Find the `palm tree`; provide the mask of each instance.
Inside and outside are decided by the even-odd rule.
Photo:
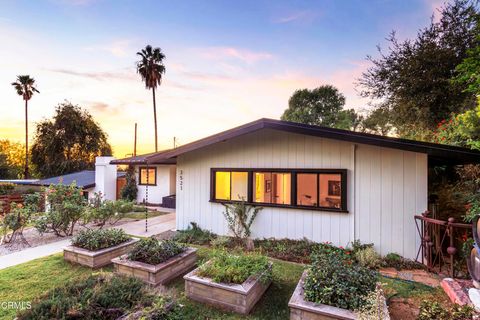
[[[165,72],[165,67],[163,64],[163,60],[165,57],[160,48],[153,48],[149,44],[139,52],[137,52],[137,55],[141,56],[141,60],[137,62],[137,71],[140,75],[145,84],[146,89],[152,89],[153,97],[154,124],[155,130],[155,151],[158,152],[157,116],[156,118],[156,105],[155,90],[157,86],[161,85],[162,77]]]
[[[17,77],[17,81],[12,83],[18,95],[22,96],[22,97],[25,102],[25,130],[26,134],[25,139],[26,152],[25,159],[25,163],[24,178],[27,179],[29,178],[28,161],[28,102],[32,97],[35,92],[40,93],[35,86],[35,80],[28,75],[21,75]]]

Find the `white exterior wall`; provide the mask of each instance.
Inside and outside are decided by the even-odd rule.
[[[149,169],[150,168],[156,167],[156,186],[148,186],[148,203],[155,204],[161,204],[163,197],[175,194],[175,165],[159,165],[155,166],[149,165]],[[135,173],[138,191],[137,198],[137,203],[142,203],[146,197],[146,192],[147,186],[143,185],[139,185],[139,167],[145,167],[145,165],[140,166],[135,166]]]
[[[186,229],[192,220],[202,227],[218,234],[227,234],[228,230],[222,213],[224,209],[222,205],[210,202],[210,169],[214,167],[247,168],[278,168],[347,169],[347,205],[348,213],[341,213],[313,210],[265,207],[258,215],[252,227],[252,237],[299,238],[305,237],[317,242],[329,241],[338,246],[346,246],[355,239],[359,239],[363,242],[374,242],[377,250],[382,254],[395,252],[409,258],[414,258],[419,241],[416,232],[413,216],[427,209],[427,156],[423,154],[371,146],[271,130],[262,130],[226,142],[218,143],[177,157],[177,217],[176,221],[177,229]]]
[[[93,189],[92,196],[94,192],[101,192],[104,198],[108,200],[116,200],[116,192],[117,170],[117,165],[111,165],[110,162],[116,158],[108,156],[103,156],[101,157],[96,157],[95,168],[95,188]]]

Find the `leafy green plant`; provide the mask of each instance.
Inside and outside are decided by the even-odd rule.
[[[357,250],[355,253],[355,258],[356,260],[361,266],[366,267],[371,269],[375,269],[379,267],[380,266],[382,261],[381,256],[377,253],[373,247],[366,247],[363,249]]]
[[[15,188],[15,184],[11,183],[0,183],[0,195],[6,195],[12,193]]]
[[[11,243],[19,239],[26,242],[23,236],[23,230],[31,220],[34,214],[38,211],[40,202],[40,195],[38,194],[27,194],[23,195],[24,202],[23,204],[11,203],[9,212],[5,214],[2,220],[0,220],[0,225],[2,238],[0,243]]]
[[[78,280],[72,281],[66,284],[51,290],[33,301],[32,308],[21,312],[17,315],[19,320],[79,319],[85,319],[89,320],[98,319],[117,319],[127,311],[131,309],[145,301],[151,300],[150,294],[147,289],[140,280],[133,278],[101,274]]]
[[[138,190],[137,184],[136,181],[135,170],[134,166],[129,166],[126,172],[126,177],[125,175],[126,182],[125,186],[121,189],[121,198],[128,201],[135,202],[137,198]]]
[[[365,304],[361,307],[355,312],[358,320],[385,320],[390,319],[388,312],[388,309],[386,304],[386,300],[381,284],[377,283],[375,290],[371,292],[367,295],[365,300]]]
[[[128,241],[131,239],[122,229],[89,229],[85,230],[81,230],[76,236],[72,238],[72,245],[78,247],[91,251],[95,251],[115,246]]]
[[[221,283],[229,283],[240,284],[247,280],[250,276],[257,276],[261,282],[265,282],[272,278],[272,274],[270,264],[267,257],[259,254],[232,254],[222,250],[213,254],[212,255],[210,260],[200,266],[198,270],[198,275],[204,277],[211,278],[214,282]]]
[[[175,241],[183,243],[192,244],[202,245],[209,244],[211,240],[215,239],[218,236],[207,230],[202,229],[194,222],[190,222],[190,226],[184,230],[178,230],[175,235],[174,238]]]
[[[348,259],[348,254],[339,251],[328,254],[312,254],[312,264],[308,270],[303,286],[306,300],[312,302],[325,304],[352,310],[358,309],[364,306],[367,300],[367,295],[375,289],[377,274],[375,271],[366,268],[352,262],[352,259]]]
[[[35,226],[40,233],[51,232],[58,236],[69,236],[73,234],[73,231],[76,224],[84,215],[86,207],[86,200],[81,191],[74,182],[70,185],[64,185],[60,184],[56,185],[52,185],[45,190],[47,201],[47,209],[45,213],[35,221]]]
[[[448,309],[444,307],[436,301],[422,301],[417,319],[418,320],[468,320],[472,319],[473,314],[473,308],[467,305],[465,306],[454,305],[453,307]]]
[[[166,240],[160,241],[156,239],[152,238],[146,238],[141,240],[135,244],[132,250],[128,255],[128,259],[133,261],[137,261],[149,264],[155,265],[164,262],[177,255],[185,251],[186,247],[174,241],[170,240]]]
[[[405,258],[395,253],[388,253],[388,254],[384,256],[381,263],[382,267],[390,268],[394,268],[398,270],[402,270],[402,269],[406,270],[419,269],[425,269],[424,265],[415,261],[408,259]]]
[[[274,258],[290,261],[302,263],[310,263],[310,256],[314,248],[317,244],[305,238],[300,240],[286,239],[275,239],[271,238],[269,239],[258,239],[254,240],[255,247],[259,249],[262,253]]]
[[[124,217],[126,213],[133,212],[134,203],[123,199],[114,201],[108,200],[104,200],[102,193],[95,193],[93,198],[90,200],[89,205],[86,210],[83,219],[85,223],[94,222],[98,227],[102,228],[108,221],[110,224],[114,224]]]
[[[243,240],[251,236],[251,226],[255,219],[257,215],[263,208],[248,205],[244,200],[239,202],[230,204],[223,204],[225,208],[223,214],[227,222],[228,228],[233,234],[235,238]]]
[[[230,237],[226,236],[219,236],[210,241],[211,246],[215,248],[225,248],[230,247],[232,243],[232,239]]]
[[[361,250],[363,250],[369,248],[373,248],[374,246],[374,244],[372,243],[363,244],[359,239],[357,239],[352,242],[351,250],[352,248],[353,253],[355,253]]]

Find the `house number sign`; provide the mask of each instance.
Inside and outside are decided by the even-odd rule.
[[[183,170],[180,170],[179,177],[179,185],[180,191],[183,191],[184,178],[183,177]]]

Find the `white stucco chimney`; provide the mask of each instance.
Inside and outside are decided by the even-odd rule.
[[[102,156],[100,157],[96,157],[95,168],[95,187],[94,192],[101,192],[104,198],[108,200],[116,200],[116,190],[117,170],[117,166],[110,164],[110,161],[114,160],[115,158],[111,156]]]

